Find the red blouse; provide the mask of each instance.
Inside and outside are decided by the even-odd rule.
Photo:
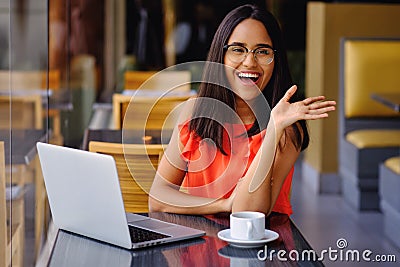
[[[187,163],[187,171],[182,185],[187,188],[188,193],[199,196],[211,198],[229,197],[238,181],[241,178],[245,175],[259,148],[265,135],[265,130],[258,134],[250,137],[245,134],[251,125],[247,126],[236,124],[224,125],[223,147],[227,155],[222,154],[211,140],[203,140],[193,132],[189,132],[188,122],[179,125],[180,133],[180,140],[183,144],[182,157]],[[272,211],[292,215],[292,210],[290,202],[290,195],[292,179],[294,168],[293,166],[290,172],[285,180]]]

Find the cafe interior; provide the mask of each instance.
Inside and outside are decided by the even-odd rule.
[[[215,31],[224,16],[235,7],[247,3],[254,3],[270,11],[279,20],[287,50],[290,69],[294,81],[305,96],[323,95],[337,102],[337,108],[327,119],[308,122],[310,144],[297,161],[291,191],[292,215],[285,221],[276,220],[278,224],[290,224],[283,231],[275,225],[280,238],[269,246],[286,249],[312,249],[319,255],[330,248],[338,250],[372,251],[370,266],[395,266],[400,257],[400,0],[385,1],[226,0],[0,0],[0,266],[137,266],[155,264],[162,266],[243,266],[285,265],[276,256],[269,262],[259,260],[251,248],[238,249],[219,239],[212,229],[223,229],[230,226],[208,222],[207,236],[195,241],[132,252],[59,230],[53,223],[42,171],[35,144],[41,142],[104,154],[112,155],[116,162],[125,211],[148,214],[148,188],[155,173],[159,158],[168,142],[168,131],[173,129],[176,116],[169,114],[189,98],[196,96],[203,66]],[[365,266],[365,260],[326,258],[315,260],[288,261],[287,266]],[[146,185],[137,185],[128,164],[135,164],[142,168],[142,179],[149,181]],[[126,143],[147,147],[127,156]],[[170,216],[179,223],[187,218]],[[193,257],[205,257],[196,263]],[[164,96],[169,88],[175,89]],[[165,213],[160,218],[170,218]]]

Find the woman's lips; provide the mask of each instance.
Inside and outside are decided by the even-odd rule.
[[[261,76],[258,72],[238,72],[237,74],[238,78],[242,81],[243,84],[248,85],[253,85],[257,83]]]

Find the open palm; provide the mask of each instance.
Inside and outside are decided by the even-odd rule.
[[[275,124],[275,126],[279,126],[285,128],[299,120],[314,120],[323,118],[328,117],[328,112],[335,110],[336,101],[325,101],[325,97],[323,96],[310,97],[298,102],[292,103],[289,102],[291,97],[293,96],[297,89],[297,85],[294,85],[290,88],[289,88],[284,96],[272,110],[271,114]]]

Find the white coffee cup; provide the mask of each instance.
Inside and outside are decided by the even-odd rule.
[[[232,238],[240,240],[259,240],[265,237],[265,214],[260,212],[246,211],[241,212],[237,212],[230,215],[230,234]]]

